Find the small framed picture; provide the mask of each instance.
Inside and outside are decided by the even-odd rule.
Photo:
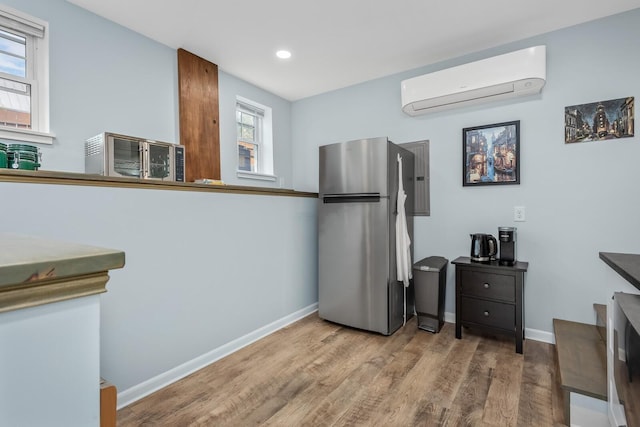
[[[463,186],[520,184],[520,169],[519,164],[520,160],[519,145],[520,121],[507,122],[466,128],[463,129]]]
[[[584,142],[608,140],[630,137],[634,137],[634,96],[622,98],[565,107],[565,144]]]

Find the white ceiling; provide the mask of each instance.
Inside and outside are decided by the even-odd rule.
[[[640,7],[640,0],[367,0],[216,0],[67,0],[73,3],[173,48],[183,48],[218,65],[220,69],[289,100],[295,100],[444,60]],[[278,60],[274,51],[284,48],[290,50],[294,56],[287,60]]]

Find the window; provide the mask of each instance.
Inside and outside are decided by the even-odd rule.
[[[248,105],[238,102],[236,110],[236,115],[238,142],[238,152],[239,156],[238,165],[238,170],[252,172],[258,172],[258,163],[262,138],[262,132],[264,115],[264,111]]]
[[[241,178],[261,179],[275,181],[276,177],[273,174],[273,161],[271,113],[271,108],[262,105],[246,99],[238,97],[236,101],[236,116],[238,160],[237,175]]]
[[[30,142],[51,143],[53,136],[49,134],[48,75],[48,28],[46,23],[1,5],[0,10],[0,138]]]

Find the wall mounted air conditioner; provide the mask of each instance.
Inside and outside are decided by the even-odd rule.
[[[546,79],[546,46],[535,46],[524,49],[420,76],[402,81],[401,88],[402,109],[407,114],[413,116],[454,108],[520,96],[536,94],[542,90]]]

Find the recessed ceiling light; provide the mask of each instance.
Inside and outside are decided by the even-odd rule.
[[[287,50],[279,50],[276,52],[276,56],[281,59],[287,59],[291,57],[291,52]]]

